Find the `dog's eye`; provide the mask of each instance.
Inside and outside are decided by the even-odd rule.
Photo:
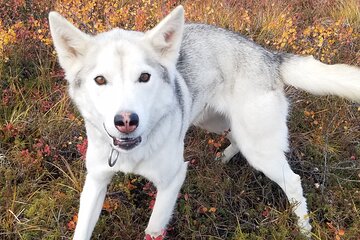
[[[107,81],[106,80],[103,76],[98,76],[96,77],[95,77],[94,81],[95,79],[95,81],[98,85],[102,85],[106,84]]]
[[[138,81],[140,82],[144,82],[144,83],[149,81],[151,76],[149,73],[142,73],[139,78]]]

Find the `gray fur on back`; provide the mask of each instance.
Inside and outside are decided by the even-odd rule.
[[[279,75],[280,55],[267,50],[237,33],[210,25],[198,24],[186,24],[185,27],[179,58],[177,64],[177,68],[189,86],[193,102],[198,98],[211,98],[215,92],[211,89],[219,89],[219,86],[231,90],[236,81],[244,81],[244,86],[246,81],[251,81],[253,86],[267,91],[277,89],[282,86]]]

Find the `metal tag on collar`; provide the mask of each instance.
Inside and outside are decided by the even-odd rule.
[[[111,151],[108,159],[108,163],[110,167],[112,167],[116,164],[119,154],[120,153],[113,148],[111,148]],[[116,152],[116,156],[113,160],[114,151]]]

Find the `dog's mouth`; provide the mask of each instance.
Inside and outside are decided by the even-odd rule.
[[[134,148],[140,144],[142,140],[141,136],[136,137],[132,138],[131,137],[117,138],[111,135],[107,130],[105,126],[105,124],[103,124],[105,130],[109,137],[112,138],[113,142],[113,145],[123,150],[130,150]]]
[[[113,145],[118,147],[124,150],[128,150],[132,149],[141,143],[141,136],[139,136],[135,138],[123,138],[117,139],[119,138],[112,137],[113,139]]]

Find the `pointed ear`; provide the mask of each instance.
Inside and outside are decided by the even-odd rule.
[[[50,31],[53,39],[54,45],[58,55],[60,64],[64,69],[65,71],[69,71],[79,63],[79,60],[85,53],[91,38],[90,36],[82,32],[74,26],[68,21],[56,12],[50,12],[49,19]]]
[[[176,62],[179,54],[181,42],[182,41],[184,25],[184,10],[181,5],[177,7],[159,23],[159,24],[149,31],[145,33],[145,39],[150,43],[154,50],[158,53],[160,58],[166,61],[172,62]]]

